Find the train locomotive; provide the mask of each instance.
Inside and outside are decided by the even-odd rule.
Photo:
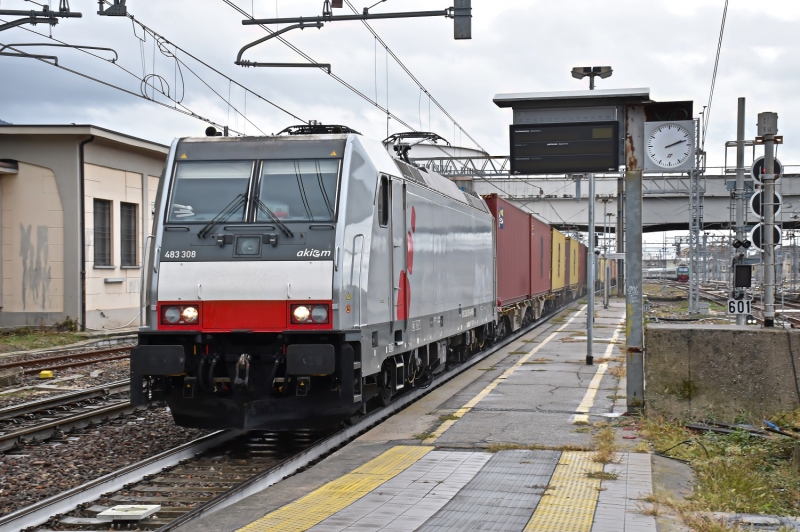
[[[369,405],[386,405],[403,390],[427,384],[450,363],[461,361],[493,340],[540,317],[547,309],[584,293],[586,248],[536,219],[524,218],[531,235],[516,229],[526,243],[527,271],[510,292],[499,280],[514,273],[499,251],[514,244],[505,237],[510,221],[499,222],[497,197],[485,199],[461,190],[449,179],[390,155],[384,146],[342,126],[291,127],[286,134],[269,137],[221,137],[181,138],[172,144],[154,206],[154,233],[149,242],[144,292],[145,322],[131,356],[131,403],[166,401],[177,425],[210,429],[287,429],[331,427],[367,411]]]

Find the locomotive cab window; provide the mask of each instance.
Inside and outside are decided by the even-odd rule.
[[[263,161],[262,166],[257,214],[257,221],[270,221],[272,215],[283,221],[301,221],[330,222],[335,220],[337,191],[340,166],[339,160],[327,160],[312,159],[308,160],[275,160]]]
[[[177,223],[208,222],[230,208],[230,212],[226,219],[232,221],[243,221],[245,212],[245,198],[247,193],[253,166],[251,161],[215,161],[187,162],[178,162],[168,214],[168,222]]]
[[[387,227],[389,219],[389,181],[387,176],[381,176],[378,198],[378,209],[379,225],[382,227]]]

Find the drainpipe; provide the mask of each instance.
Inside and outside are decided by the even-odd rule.
[[[95,140],[95,136],[91,135],[90,137],[79,144],[79,192],[80,196],[79,200],[80,210],[79,216],[80,234],[79,238],[81,254],[81,269],[80,273],[81,291],[80,326],[84,332],[86,329],[86,258],[85,235],[85,188],[84,149],[85,145]]]

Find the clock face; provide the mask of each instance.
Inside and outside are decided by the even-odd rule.
[[[654,129],[647,140],[647,154],[651,161],[660,167],[665,168],[673,168],[683,165],[691,155],[693,147],[693,140],[689,130],[680,125],[671,123],[666,123]]]

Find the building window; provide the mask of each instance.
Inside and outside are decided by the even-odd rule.
[[[111,218],[112,202],[107,200],[94,199],[94,266],[112,266],[111,253],[112,246],[111,237]]]
[[[137,221],[138,217],[137,212],[138,205],[136,204],[122,202],[120,205],[120,232],[121,254],[121,266],[125,267],[138,266],[137,247],[138,242]]]

